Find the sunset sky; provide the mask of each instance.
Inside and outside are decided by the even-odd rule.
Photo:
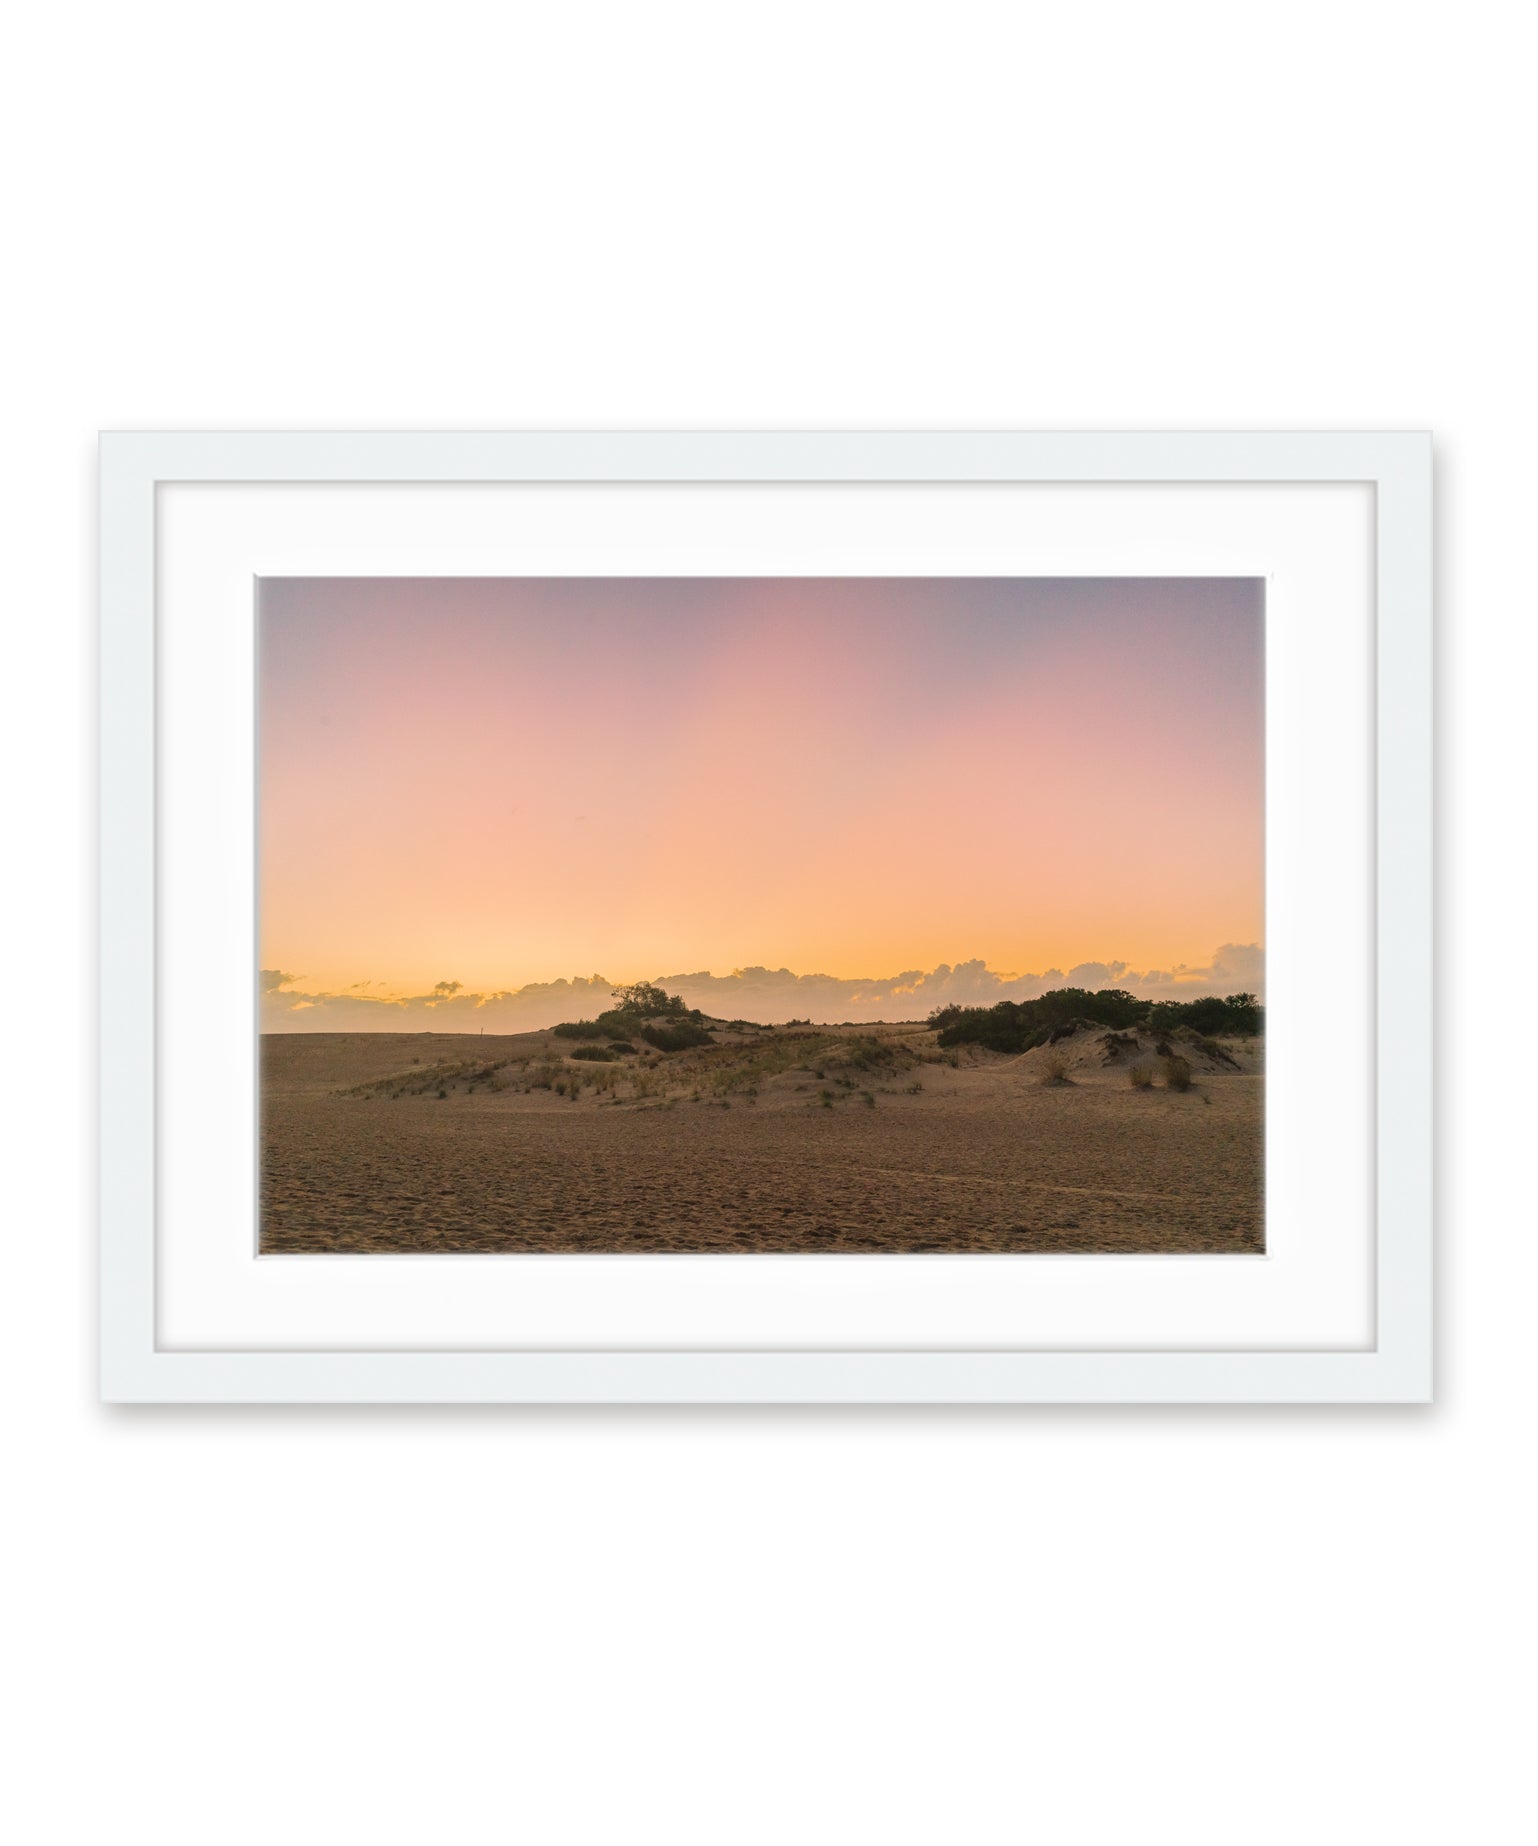
[[[266,580],[259,587],[260,962],[294,995],[420,996],[451,980],[469,995],[600,973],[612,981],[754,967],[861,980],[976,961],[1004,975],[1105,961],[1154,972],[1204,966],[1219,945],[1259,945],[1263,926],[1263,584],[1257,580],[834,579]]]

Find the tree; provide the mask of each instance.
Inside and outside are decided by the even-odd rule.
[[[683,1016],[687,1010],[681,996],[670,995],[657,985],[647,982],[640,982],[614,989],[611,996],[616,1002],[615,1010],[639,1018],[674,1017]]]

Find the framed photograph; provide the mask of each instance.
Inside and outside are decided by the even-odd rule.
[[[1425,1402],[1431,1394],[1431,443],[1423,434],[244,434],[112,434],[102,437],[102,1392],[113,1402]]]

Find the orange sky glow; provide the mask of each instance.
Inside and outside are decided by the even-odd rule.
[[[756,966],[855,979],[977,960],[1008,974],[1113,959],[1143,971],[1200,963],[1220,944],[1259,945],[1263,928],[1263,585],[1258,580],[750,579],[265,580],[259,585],[260,960],[305,993],[424,994],[445,979],[482,993],[599,972],[613,981]]]

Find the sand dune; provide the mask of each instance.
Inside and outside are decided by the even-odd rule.
[[[943,1052],[922,1024],[717,1030],[712,1044],[662,1057],[640,1043],[629,1053],[539,1032],[505,1036],[367,1033],[265,1036],[262,1043],[262,1251],[722,1251],[1256,1251],[1262,1249],[1262,1084],[1255,1045],[1231,1040],[1170,1045],[1193,1066],[1193,1089],[1133,1088],[1131,1064],[1159,1065],[1160,1040],[1085,1026],[1018,1058],[973,1050]],[[1065,1061],[1067,1082],[1046,1080],[1052,1055]]]
[[[1215,1040],[1183,1027],[1167,1034],[1142,1029],[1111,1030],[1098,1023],[1077,1022],[1060,1029],[1046,1042],[1012,1060],[1019,1072],[1045,1076],[1049,1063],[1062,1065],[1070,1078],[1076,1082],[1112,1070],[1126,1080],[1133,1065],[1150,1067],[1157,1083],[1162,1059],[1173,1056],[1182,1059],[1197,1076],[1258,1075],[1261,1059],[1258,1040]]]

